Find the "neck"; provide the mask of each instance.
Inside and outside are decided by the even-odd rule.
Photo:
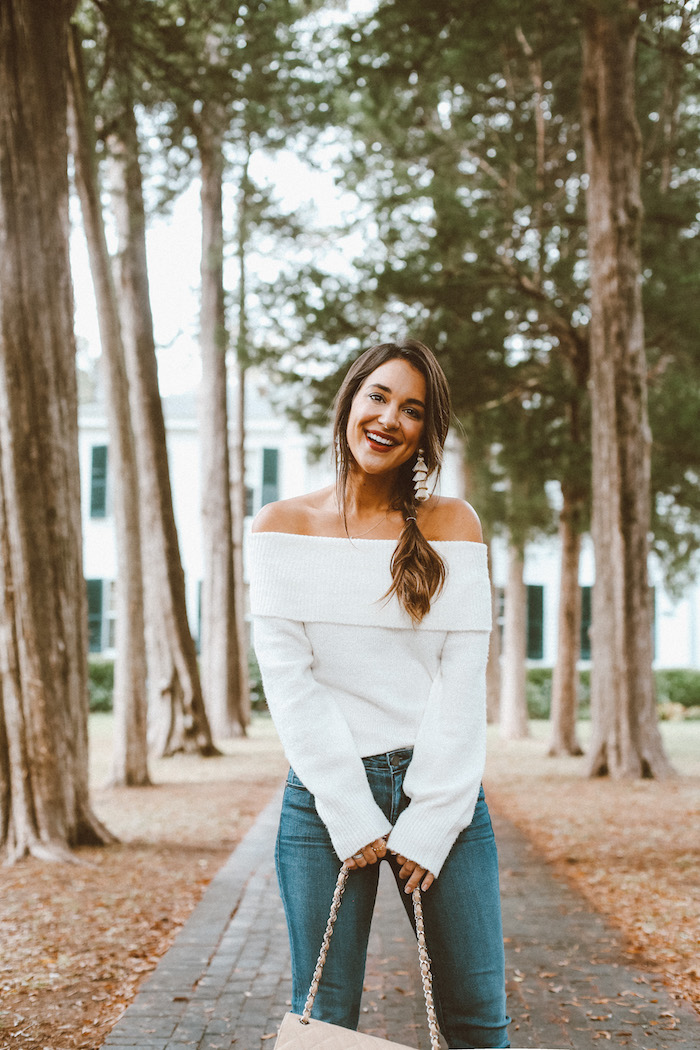
[[[359,519],[364,519],[384,513],[388,513],[396,493],[394,475],[386,476],[368,475],[364,473],[360,475],[349,474],[345,492],[345,508],[347,516]]]

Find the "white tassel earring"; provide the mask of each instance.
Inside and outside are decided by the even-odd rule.
[[[415,498],[417,502],[425,502],[429,497],[429,492],[427,486],[428,470],[424,458],[423,450],[419,449],[418,456],[414,468],[413,476],[415,493]]]

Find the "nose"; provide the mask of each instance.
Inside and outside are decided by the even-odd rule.
[[[387,402],[382,406],[382,410],[378,417],[379,422],[388,429],[396,428],[398,425],[398,407]]]

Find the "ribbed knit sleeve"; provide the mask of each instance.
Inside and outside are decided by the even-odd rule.
[[[442,652],[440,671],[434,682],[415,743],[412,760],[406,774],[403,787],[411,802],[398,818],[389,840],[390,848],[421,865],[437,876],[459,833],[470,824],[474,813],[484,768],[486,753],[485,677],[490,633],[486,631],[448,632]]]
[[[328,830],[333,846],[341,860],[388,833],[392,827],[373,798],[361,759],[348,726],[330,690],[319,686],[314,677],[312,667],[314,658],[303,624],[286,619],[259,617],[254,623],[254,644],[261,671],[265,696],[288,760],[306,787],[314,795],[317,810]]]

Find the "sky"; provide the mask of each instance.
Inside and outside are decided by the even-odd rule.
[[[150,291],[159,366],[159,379],[162,396],[182,393],[195,387],[200,377],[198,333],[200,242],[199,182],[195,179],[171,207],[168,214],[154,216],[149,222],[147,245]],[[290,150],[281,150],[273,157],[257,152],[251,161],[251,175],[258,184],[273,186],[284,211],[300,209],[319,227],[331,227],[356,207],[356,199],[336,187],[330,170],[315,169]],[[100,355],[99,329],[86,245],[80,221],[80,208],[76,199],[71,204],[71,256],[75,302],[75,328],[79,346],[78,361],[86,364]],[[347,259],[362,254],[362,244],[359,235],[343,239],[329,238],[328,256],[318,261],[328,269],[343,268]],[[233,240],[236,221],[234,187],[226,187],[223,219],[229,236]],[[338,10],[333,17],[345,17],[366,13],[374,7],[376,0],[348,0],[345,14]],[[273,279],[280,260],[259,257],[252,263],[262,277]],[[225,270],[225,284],[228,294],[235,294],[237,274],[231,261]],[[113,236],[110,251],[115,249]]]
[[[147,245],[150,291],[159,366],[159,379],[163,396],[185,392],[197,384],[200,375],[198,336],[200,237],[199,181],[195,179],[166,215],[156,215],[149,222]],[[258,155],[250,172],[257,182],[274,186],[284,210],[303,209],[317,226],[331,226],[353,206],[353,200],[336,187],[331,172],[312,168],[289,151],[282,151],[274,158]],[[71,259],[75,297],[75,329],[79,344],[79,364],[100,356],[100,343],[96,308],[85,238],[80,222],[80,211],[77,201],[72,201]],[[325,262],[327,266],[342,265],[341,260],[361,249],[356,237],[344,240],[342,249],[336,241]],[[260,256],[253,263],[261,276],[273,278],[280,261]],[[231,236],[235,227],[235,198],[230,191],[225,197],[225,223]],[[232,260],[224,273],[228,294],[235,293],[237,274]],[[110,242],[110,252],[116,245]]]

